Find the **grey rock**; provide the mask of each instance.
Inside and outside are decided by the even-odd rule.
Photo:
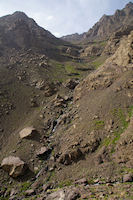
[[[24,161],[23,161],[18,157],[12,156],[8,156],[10,157],[7,157],[2,160],[1,167],[2,167],[4,171],[8,172],[9,175],[15,178],[19,176],[23,175],[24,172],[26,168],[25,169],[25,165]]]
[[[19,135],[21,139],[26,138],[28,138],[32,136],[36,133],[37,133],[37,130],[35,128],[31,127],[27,127],[25,128],[19,132]]]
[[[125,174],[123,177],[123,182],[132,182],[133,180],[133,174]]]
[[[65,194],[64,190],[59,190],[47,196],[46,200],[65,200]]]
[[[26,190],[25,193],[26,196],[30,196],[34,194],[35,194],[35,193],[34,189],[28,189],[30,190]]]

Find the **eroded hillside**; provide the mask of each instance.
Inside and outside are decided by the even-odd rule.
[[[132,153],[133,143],[132,133],[133,125],[133,35],[132,28],[127,27],[114,33],[109,40],[85,42],[77,45],[73,45],[69,43],[64,43],[50,34],[47,30],[42,30],[33,20],[28,18],[28,30],[38,38],[38,30],[43,34],[46,32],[45,44],[40,41],[40,33],[38,40],[41,42],[36,45],[35,41],[24,47],[25,32],[19,37],[20,28],[17,24],[27,24],[27,17],[22,13],[16,12],[15,25],[12,27],[8,27],[8,19],[14,24],[14,15],[5,17],[4,20],[5,31],[13,38],[14,43],[10,45],[11,37],[4,47],[5,41],[1,34],[4,50],[1,50],[0,65],[0,139],[1,148],[0,155],[1,166],[0,173],[0,199],[10,199],[17,200],[21,199],[56,200],[93,199],[131,199],[133,195],[132,187],[133,175],[133,155]],[[18,35],[18,39],[16,42],[16,32]],[[34,28],[32,32],[30,28]],[[37,45],[40,44],[41,48]],[[20,44],[20,38],[22,46]]]

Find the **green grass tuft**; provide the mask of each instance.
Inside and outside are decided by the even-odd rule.
[[[133,116],[133,106],[130,106],[128,110],[128,114],[130,118]]]
[[[60,182],[58,185],[59,188],[62,188],[66,186],[71,186],[72,185],[72,181],[70,180],[67,180]]]
[[[31,183],[27,181],[28,182],[23,182],[21,185],[20,193],[21,192],[23,192],[30,188],[31,184]]]
[[[94,120],[94,129],[99,130],[99,129],[103,129],[105,124],[104,121],[100,120],[96,120],[95,122]]]

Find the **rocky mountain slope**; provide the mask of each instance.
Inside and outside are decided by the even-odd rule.
[[[120,29],[125,29],[125,26],[133,26],[133,3],[131,2],[130,1],[122,10],[118,10],[111,16],[107,15],[103,15],[101,19],[90,29],[89,30],[89,31],[77,36],[77,34],[75,34],[67,36],[62,37],[63,40],[72,42],[86,40],[91,40],[98,39],[102,40],[107,38],[112,35],[112,34]]]
[[[61,37],[62,40],[70,42],[78,41],[82,39],[82,35],[77,33],[73,34],[72,34]]]
[[[34,49],[44,53],[48,53],[49,49],[52,51],[52,49],[55,49],[55,44],[57,45],[61,44],[60,40],[59,40],[56,38],[49,32],[38,26],[34,20],[30,18],[27,17],[25,13],[21,12],[15,12],[14,14],[6,16],[0,18],[0,36],[1,48],[1,52],[7,48],[14,48],[18,50],[19,49],[27,49],[34,48]]]
[[[8,139],[8,136],[15,132],[18,127],[25,123],[32,123],[32,120],[35,118],[41,107],[46,98],[51,96],[57,92],[62,84],[62,82],[71,77],[76,78],[80,77],[84,72],[76,70],[73,65],[80,66],[78,54],[79,48],[74,46],[70,44],[65,43],[56,38],[50,33],[37,25],[34,20],[29,18],[23,13],[19,12],[15,12],[14,14],[0,18],[0,22],[1,32],[0,36],[1,40],[0,71],[0,124],[1,140],[0,142],[1,148],[5,145]],[[72,66],[72,60],[75,60]],[[36,116],[32,117],[32,114]]]
[[[132,26],[123,27],[112,34],[109,40],[85,42],[77,45],[73,45],[62,41],[54,37],[50,33],[39,27],[33,20],[28,18],[24,13],[18,12],[10,16],[3,17],[0,24],[1,30],[6,34],[1,34],[1,41],[2,46],[0,60],[0,160],[1,164],[0,173],[0,200],[20,200],[24,199],[51,200],[102,199],[107,199],[111,200],[120,199],[132,199],[133,193],[132,187],[133,179],[133,155],[132,153],[133,143],[132,133],[133,125],[133,31]],[[25,39],[28,37],[32,39],[27,43]],[[25,23],[28,27],[24,31]],[[22,28],[20,25],[22,21]],[[8,35],[9,40],[6,39]]]

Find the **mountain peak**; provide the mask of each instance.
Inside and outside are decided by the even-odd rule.
[[[28,17],[24,12],[20,11],[17,11],[13,13],[12,16],[18,19],[27,19]]]
[[[57,42],[57,39],[48,31],[40,27],[33,19],[28,17],[24,12],[17,11],[12,14],[4,16],[0,18],[0,36],[3,38],[1,46],[3,46],[3,48],[15,48],[17,49],[26,48],[42,49],[42,51],[46,51],[46,48],[51,48],[51,43],[53,43],[53,44]],[[7,36],[8,40],[3,39]]]
[[[99,39],[106,39],[112,35],[110,34],[114,34],[113,33],[121,28],[124,28],[128,26],[131,27],[133,23],[133,3],[131,2],[130,2],[121,10],[117,9],[114,15],[108,15],[104,14],[96,24],[86,32],[78,36],[78,38],[76,37],[77,40],[81,39],[82,40],[86,39],[90,40]],[[70,36],[67,36],[63,37],[64,40],[69,41],[73,40],[73,34],[70,38]]]
[[[133,3],[132,2],[128,2],[130,3],[126,4],[125,8],[130,8],[132,6],[133,8]]]

